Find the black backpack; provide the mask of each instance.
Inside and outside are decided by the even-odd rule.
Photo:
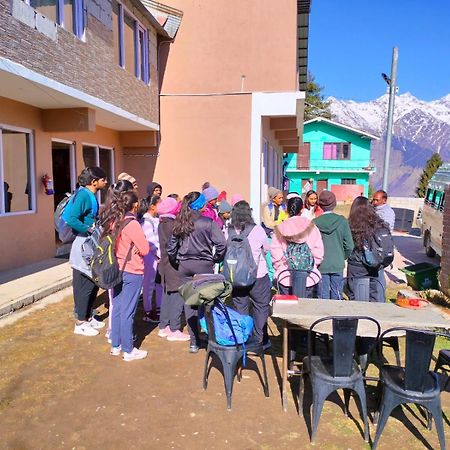
[[[111,289],[122,282],[122,275],[128,261],[129,261],[134,244],[131,244],[122,268],[119,267],[116,257],[115,249],[117,237],[121,234],[122,230],[135,218],[129,218],[122,221],[115,235],[112,233],[108,233],[100,238],[93,253],[90,263],[92,274],[92,279],[97,286],[104,289]]]
[[[254,226],[247,225],[242,232],[238,235],[233,226],[228,228],[228,235],[227,248],[223,263],[223,274],[226,280],[230,282],[233,287],[245,287],[252,286],[255,282],[257,278],[257,271],[258,267],[253,257],[252,251],[248,240],[248,236],[254,227]]]
[[[388,267],[394,260],[394,242],[390,231],[386,228],[381,228],[376,231],[370,241],[366,240],[363,246],[363,264],[368,267],[371,268],[379,269]]]

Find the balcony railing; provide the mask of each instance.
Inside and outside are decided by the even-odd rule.
[[[299,170],[337,170],[341,171],[350,170],[354,170],[375,171],[375,165],[373,161],[361,160],[310,160],[309,162],[299,161],[295,168]]]

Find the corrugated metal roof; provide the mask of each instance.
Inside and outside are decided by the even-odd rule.
[[[166,32],[173,40],[179,28],[183,14],[183,12],[179,10],[163,4],[157,1],[153,0],[140,0],[150,13],[152,13],[157,19],[159,21]]]

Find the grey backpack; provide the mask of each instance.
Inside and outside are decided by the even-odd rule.
[[[242,232],[238,235],[233,227],[229,227],[228,232],[227,250],[225,256],[223,264],[223,274],[226,280],[230,282],[233,287],[248,287],[253,285],[257,278],[257,265],[253,257],[252,251],[248,240],[248,236],[255,225],[247,225]]]

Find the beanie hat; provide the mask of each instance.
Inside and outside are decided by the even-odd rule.
[[[212,186],[210,186],[205,189],[202,192],[205,197],[207,202],[212,201],[210,200],[216,199],[218,198],[219,192]]]
[[[232,208],[230,204],[225,200],[222,200],[219,205],[218,212],[221,213],[226,213],[231,212]]]
[[[134,185],[132,186],[135,186],[137,182],[136,179],[127,173],[125,172],[121,173],[120,173],[117,178],[119,180],[124,180],[128,181]]]
[[[287,194],[286,199],[287,200],[291,199],[292,198],[301,198],[301,196],[296,192],[291,192]]]
[[[179,204],[176,200],[170,197],[166,197],[162,201],[158,203],[157,207],[157,211],[159,215],[170,214],[176,214]]]
[[[221,191],[218,197],[218,201],[219,203],[224,200],[226,200],[227,195],[226,191]]]
[[[270,200],[273,200],[277,195],[282,193],[281,190],[278,189],[274,187],[269,187],[268,190],[268,196]]]
[[[319,206],[325,211],[331,211],[335,208],[337,203],[335,194],[332,192],[327,190],[323,190],[319,195],[318,202]]]
[[[153,195],[154,190],[158,187],[162,190],[162,186],[158,183],[156,182],[152,182],[147,185],[147,195],[149,196],[153,196],[154,194]]]
[[[233,206],[238,202],[245,199],[243,197],[241,194],[233,194],[231,198],[231,206]]]

